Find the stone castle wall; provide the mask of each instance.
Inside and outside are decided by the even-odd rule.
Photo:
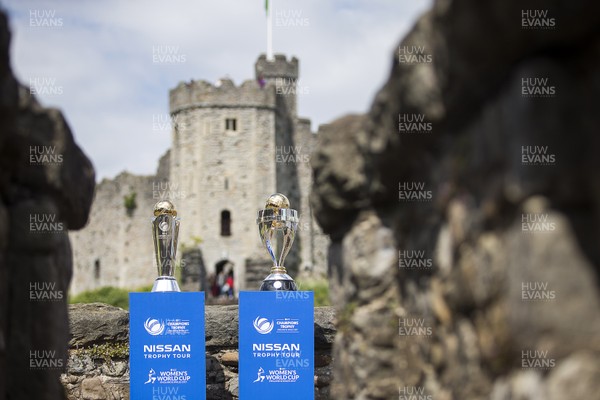
[[[125,287],[134,289],[153,284],[157,272],[152,237],[151,222],[153,206],[159,200],[170,196],[168,179],[170,163],[170,150],[160,158],[156,174],[151,176],[139,176],[124,172],[113,179],[105,179],[96,186],[88,224],[83,230],[69,233],[73,245],[74,272],[70,290],[72,294],[105,286]],[[125,197],[135,194],[135,209],[127,210],[125,203]]]
[[[151,221],[153,207],[158,197],[157,191],[164,187],[165,181],[154,176],[138,176],[127,173],[122,173],[113,180],[106,179],[97,185],[89,222],[84,230],[70,233],[70,237],[73,244],[74,273],[71,285],[71,294],[104,286],[137,288],[152,284],[157,274],[152,238]],[[124,197],[135,194],[135,209],[128,211],[126,207]]]
[[[319,277],[325,274],[325,268],[327,257],[327,250],[330,242],[329,237],[325,235],[313,216],[308,194],[303,190],[299,199],[298,211],[300,215],[300,222],[297,235],[299,243],[300,259],[299,272],[307,276]],[[294,130],[294,145],[290,148],[279,149],[276,155],[276,163],[294,163],[297,173],[299,187],[312,189],[313,181],[312,170],[310,161],[317,146],[319,133],[313,134],[310,129],[310,121],[303,119],[298,119]]]

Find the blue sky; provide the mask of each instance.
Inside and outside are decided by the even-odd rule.
[[[38,0],[0,0],[11,17],[11,62],[16,75],[24,84],[37,87],[42,105],[61,108],[74,132],[77,141],[91,159],[96,169],[97,179],[110,178],[125,170],[139,174],[154,174],[159,156],[170,147],[170,133],[161,119],[168,114],[168,91],[182,81],[203,79],[212,82],[227,75],[237,84],[254,77],[253,65],[256,59],[266,48],[266,20],[263,0]],[[430,6],[432,0],[269,0],[277,19],[277,11],[281,17],[274,27],[274,51],[300,58],[300,83],[306,90],[299,97],[299,115],[312,119],[313,129],[347,113],[367,111],[375,93],[385,81],[390,69],[394,48],[420,15]]]

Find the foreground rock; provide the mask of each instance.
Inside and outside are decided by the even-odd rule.
[[[0,399],[23,400],[64,399],[64,390],[58,377],[66,365],[68,336],[67,291],[71,275],[71,251],[67,231],[83,227],[86,222],[92,200],[94,184],[94,173],[91,163],[74,141],[72,133],[60,111],[42,107],[26,88],[17,84],[9,65],[9,35],[5,13],[0,12],[0,156],[0,375]]]
[[[331,289],[339,318],[332,391],[336,399],[391,399],[418,393],[436,399],[548,399],[597,397],[600,372],[600,320],[598,272],[600,268],[600,163],[599,109],[600,71],[599,33],[600,5],[592,1],[529,2],[500,0],[487,2],[438,0],[400,44],[389,80],[377,96],[368,115],[344,117],[323,129],[320,148],[312,158],[316,183],[312,197],[316,217],[333,240],[330,250]],[[554,30],[526,25],[537,18],[541,25],[554,18]],[[412,60],[405,55],[417,52],[422,56]],[[406,123],[422,120],[422,124],[412,128]]]

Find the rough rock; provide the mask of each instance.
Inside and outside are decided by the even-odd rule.
[[[84,379],[81,384],[81,392],[83,400],[106,400],[107,398],[106,390],[104,388],[101,379],[97,377],[93,377]]]
[[[319,188],[319,196],[311,196],[313,207],[320,210],[318,222],[324,228],[333,233],[332,224],[337,224],[345,219],[351,219],[357,210],[368,204],[369,182],[369,177],[365,170],[363,149],[359,140],[350,140],[358,137],[353,134],[363,131],[365,117],[356,115],[349,115],[338,120],[333,124],[322,125],[319,130],[317,148],[320,150],[313,154],[313,165],[320,165],[319,174],[314,174],[314,186]],[[344,157],[340,157],[343,153]]]
[[[205,331],[206,337],[206,348],[212,347],[219,348],[236,346],[238,341],[238,307],[234,305],[217,307],[208,305],[205,309],[206,321]]]
[[[315,346],[325,348],[331,347],[334,340],[336,330],[335,325],[335,310],[331,307],[316,307],[314,312]]]
[[[89,347],[95,344],[100,344],[104,342],[127,342],[129,335],[129,317],[128,312],[120,308],[100,303],[91,303],[89,304],[73,304],[69,306],[70,328],[71,338],[69,344],[70,347]]]
[[[0,399],[22,400],[29,399],[64,399],[64,390],[59,380],[60,372],[66,367],[68,335],[67,292],[72,271],[71,251],[67,230],[80,228],[86,223],[93,195],[94,173],[91,163],[75,142],[69,127],[60,111],[42,107],[28,89],[18,84],[9,66],[9,49],[10,37],[6,15],[0,11],[0,150]]]
[[[597,398],[595,379],[600,363],[587,355],[600,351],[599,331],[600,211],[599,112],[600,72],[600,5],[592,1],[550,2],[438,0],[399,44],[389,79],[377,95],[368,115],[344,117],[323,128],[319,149],[312,158],[315,184],[311,198],[317,220],[332,239],[328,258],[332,299],[338,315],[331,396],[340,399],[388,399],[420,393],[435,399],[502,399]],[[552,29],[524,29],[522,12],[535,9],[556,21]],[[402,130],[399,121],[419,117],[428,125],[417,132]],[[410,63],[400,55],[420,51],[424,59]],[[541,161],[525,162],[536,151],[543,151]],[[406,194],[422,196],[418,202],[408,200]]]

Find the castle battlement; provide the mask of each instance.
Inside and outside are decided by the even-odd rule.
[[[223,78],[214,85],[206,81],[202,80],[187,82],[182,82],[176,87],[169,92],[169,97],[170,113],[173,114],[186,109],[201,108],[230,108],[234,107],[245,108],[265,108],[274,109],[276,102],[275,90],[269,86],[262,88],[257,81],[251,80],[244,81],[240,86],[236,86],[231,79]]]
[[[296,80],[299,76],[299,60],[295,57],[293,57],[288,61],[285,55],[281,54],[277,54],[274,56],[274,60],[267,61],[266,55],[261,54],[255,64],[255,71],[257,80],[261,76],[265,79],[283,78]]]
[[[174,114],[186,109],[203,108],[263,108],[274,109],[276,105],[276,85],[282,86],[294,86],[299,74],[299,60],[294,57],[288,60],[285,55],[279,54],[275,55],[274,60],[267,61],[266,57],[263,53],[257,60],[255,66],[256,80],[247,80],[237,87],[232,80],[227,78],[220,79],[215,85],[203,80],[194,80],[187,82],[182,82],[169,92],[170,113]],[[290,105],[289,111],[295,115],[295,94],[288,101]],[[259,84],[262,78],[263,85]]]

